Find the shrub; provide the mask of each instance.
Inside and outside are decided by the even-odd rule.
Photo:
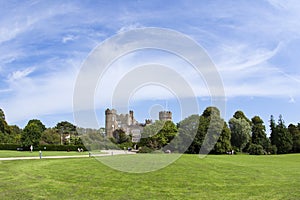
[[[277,154],[277,147],[274,145],[270,145],[272,146],[268,147],[267,151],[269,152],[267,153],[273,154]]]
[[[81,145],[39,145],[38,148],[38,150],[49,151],[76,151],[79,149],[77,148],[81,148],[85,151],[87,151],[86,147]]]
[[[263,155],[264,153],[263,147],[261,145],[255,144],[251,144],[249,147],[248,151],[250,155]]]
[[[0,144],[0,150],[17,150],[17,148],[21,148],[21,145],[17,144]]]
[[[141,146],[138,152],[139,153],[150,153],[154,151],[150,148],[145,146],[142,147]]]

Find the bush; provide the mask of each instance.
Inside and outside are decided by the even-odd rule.
[[[142,147],[141,146],[138,152],[139,153],[150,153],[154,151],[150,148],[145,146]]]
[[[78,148],[82,148],[85,151],[87,151],[86,147],[81,145],[39,145],[38,148],[38,150],[49,151],[78,151]]]
[[[252,155],[261,155],[265,154],[265,153],[262,146],[257,144],[251,144],[248,149],[249,154]]]
[[[21,148],[21,145],[17,144],[0,144],[0,150],[17,150],[17,148]]]
[[[273,154],[277,154],[277,147],[274,145],[270,145],[272,146],[268,147],[267,151],[269,152],[267,153]]]
[[[127,151],[128,147],[132,148],[133,146],[132,142],[124,142],[126,143],[122,143],[118,145],[120,149],[124,150],[123,149],[125,148]]]

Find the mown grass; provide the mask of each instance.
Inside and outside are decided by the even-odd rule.
[[[300,155],[298,154],[290,155],[262,156],[247,156],[211,155],[201,160],[197,155],[184,155],[172,164],[160,170],[152,172],[136,174],[117,171],[106,166],[94,158],[61,159],[41,160],[0,161],[0,199],[296,199],[300,199]],[[117,159],[122,156],[111,156],[110,159]],[[146,157],[150,155],[148,155],[141,155]]]
[[[39,155],[39,151],[32,151],[34,152],[26,151],[18,151],[4,150],[0,150],[0,158],[15,157],[38,157]],[[66,156],[83,155],[88,155],[88,152],[78,152],[72,151],[68,152],[64,151],[42,151],[42,155],[45,156]]]

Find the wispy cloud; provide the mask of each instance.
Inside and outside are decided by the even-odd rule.
[[[32,66],[31,68],[27,68],[23,70],[19,70],[15,71],[8,77],[8,81],[10,82],[19,81],[19,80],[24,78],[31,74],[35,69]]]

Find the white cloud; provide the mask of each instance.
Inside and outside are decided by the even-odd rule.
[[[23,70],[19,70],[15,71],[11,74],[9,75],[8,80],[10,82],[12,82],[19,81],[19,80],[24,78],[31,74],[33,71],[34,73],[35,68],[33,67],[29,67],[31,68],[27,68]]]
[[[67,35],[62,38],[62,43],[66,43],[70,41],[73,41],[79,37],[72,35]]]
[[[135,24],[131,24],[124,26],[122,26],[117,32],[117,33],[121,33],[127,31],[139,28],[143,28],[144,26],[139,23],[133,23]]]

